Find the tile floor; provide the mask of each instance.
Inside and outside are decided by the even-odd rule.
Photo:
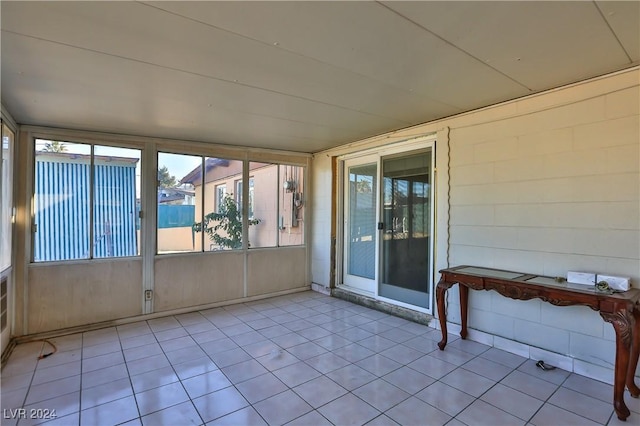
[[[58,347],[57,354],[37,361],[43,342],[18,345],[1,374],[2,425],[27,425],[45,422],[49,425],[265,425],[360,425],[591,425],[620,423],[612,412],[612,386],[558,369],[545,372],[535,367],[534,361],[451,335],[446,351],[438,351],[439,331],[354,304],[310,291],[291,295],[157,319],[51,339]],[[640,401],[626,396],[632,414],[627,424],[640,424]]]

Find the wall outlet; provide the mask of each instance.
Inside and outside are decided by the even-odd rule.
[[[572,283],[590,285],[596,285],[596,273],[583,272],[569,271],[567,274],[567,281]]]

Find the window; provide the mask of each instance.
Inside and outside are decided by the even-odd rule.
[[[241,180],[236,180],[235,183],[235,200],[241,212],[242,212],[242,201],[243,191],[243,181]]]
[[[199,156],[167,153],[158,153],[157,215],[157,250],[158,254],[202,251],[202,238],[193,231],[193,224],[202,220],[202,186],[201,182],[203,157]]]
[[[34,226],[34,251],[33,258],[34,262],[133,256],[139,255],[137,221],[137,207],[140,196],[140,168],[141,150],[61,141],[36,139],[35,143]]]
[[[218,185],[215,187],[216,199],[215,204],[215,208],[218,213],[221,213],[222,210],[224,205],[225,200],[224,200],[227,193],[226,188],[226,184],[221,184],[223,185]]]
[[[299,245],[304,244],[304,228],[303,224],[304,208],[304,167],[252,162],[248,165],[253,176],[249,183],[249,206],[251,219],[258,221],[257,226],[249,228],[249,239],[252,247],[269,247]]]
[[[253,219],[254,215],[254,180],[252,176],[249,180],[248,204],[249,216],[248,214],[249,219]]]
[[[158,160],[159,175],[168,175],[168,184],[158,184],[158,253],[193,252],[242,249],[242,219],[237,195],[227,192],[227,188],[237,188],[237,182],[242,180],[243,168],[243,161],[203,156],[159,153]],[[175,212],[179,210],[183,213],[171,223],[166,215],[170,211]]]
[[[253,206],[254,192],[254,181],[253,177],[249,177],[249,196],[248,203],[249,219],[253,219],[254,204]],[[243,180],[237,180],[235,184],[236,190],[235,195],[236,193],[236,201],[241,213],[243,208]]]
[[[2,126],[2,137],[0,155],[0,253],[0,272],[11,266],[12,224],[13,211],[12,192],[13,178],[12,180],[13,162],[13,154],[14,134],[4,123]]]

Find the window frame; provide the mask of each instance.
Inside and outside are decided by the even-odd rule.
[[[32,265],[104,261],[123,259],[138,259],[142,257],[144,251],[143,244],[142,226],[134,232],[139,233],[136,237],[136,254],[129,256],[105,256],[95,257],[95,251],[95,189],[96,184],[95,175],[95,147],[135,150],[139,151],[140,182],[138,194],[138,185],[135,181],[136,188],[134,192],[136,197],[135,208],[138,198],[142,204],[144,197],[144,169],[145,147],[139,144],[96,138],[86,138],[65,134],[32,132],[31,137],[31,178],[30,193],[33,201],[30,214],[31,219],[30,236],[31,249],[28,262]],[[36,187],[37,157],[36,144],[37,140],[52,141],[60,141],[71,144],[89,145],[89,177],[88,182],[89,192],[87,203],[89,208],[88,215],[88,256],[70,259],[40,260],[35,260],[36,234],[36,213],[34,207],[36,195]],[[135,213],[134,218],[136,226],[140,218],[140,213]],[[136,174],[135,180],[139,179]]]

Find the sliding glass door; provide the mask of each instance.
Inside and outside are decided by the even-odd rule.
[[[430,311],[433,268],[433,152],[431,148],[418,151],[388,151],[344,161],[343,264],[343,285],[369,293],[373,296],[401,304],[409,305]]]

